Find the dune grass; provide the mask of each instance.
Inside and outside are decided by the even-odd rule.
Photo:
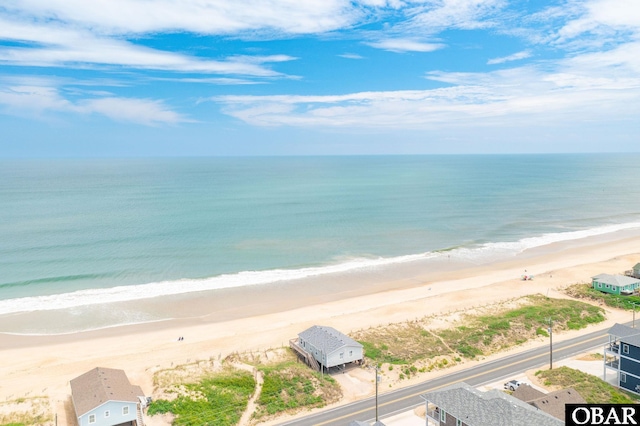
[[[543,370],[536,372],[536,376],[542,379],[545,386],[556,386],[560,388],[574,388],[588,403],[609,404],[637,404],[639,401],[629,393],[620,390],[609,384],[597,377],[569,367],[565,366],[551,370]]]
[[[337,402],[341,398],[342,393],[338,384],[332,377],[326,374],[322,375],[295,361],[287,361],[273,365],[257,367],[263,373],[264,381],[260,396],[257,401],[257,409],[253,416],[256,420],[279,413],[295,411],[301,408],[312,408],[321,407],[333,402]]]
[[[148,415],[161,414],[169,412],[175,415],[173,425],[186,426],[224,426],[237,424],[246,408],[250,397],[255,388],[255,381],[251,373],[242,370],[226,369],[222,372],[202,377],[192,383],[183,383],[176,386],[174,391],[179,394],[174,400],[159,399],[151,403],[148,409]]]
[[[466,314],[448,328],[429,330],[429,318],[406,323],[389,325],[362,331],[355,334],[359,342],[363,344],[366,357],[372,362],[379,364],[387,363],[396,365],[409,364],[419,361],[445,355],[454,360],[461,358],[472,359],[482,355],[487,355],[525,342],[540,336],[548,336],[547,329],[551,318],[554,331],[581,329],[590,324],[602,322],[605,318],[603,309],[580,301],[550,298],[540,295],[533,295],[521,299],[519,307],[488,315]]]

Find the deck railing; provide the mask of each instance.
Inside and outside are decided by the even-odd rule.
[[[620,368],[619,367],[619,359],[613,359],[615,360],[607,361],[605,362],[605,366],[616,369]]]
[[[316,371],[320,371],[320,366],[317,360],[313,356],[313,355],[308,352],[298,344],[298,338],[289,341],[291,347],[299,356],[303,358],[306,363],[313,369]]]
[[[616,354],[619,354],[619,344],[617,343],[612,343],[607,345],[606,345],[604,349],[607,351],[612,352]]]

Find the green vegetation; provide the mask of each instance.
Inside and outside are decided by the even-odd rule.
[[[540,377],[544,382],[545,386],[557,386],[561,388],[566,388],[573,387],[588,403],[611,404],[635,404],[639,402],[629,394],[623,392],[595,376],[573,369],[566,367],[561,367],[556,369],[536,372],[536,376]]]
[[[177,385],[175,391],[179,395],[171,401],[160,399],[151,403],[148,409],[148,415],[160,414],[170,412],[176,415],[173,425],[196,426],[206,425],[215,426],[233,425],[237,424],[247,406],[248,401],[255,388],[255,382],[253,377],[249,372],[232,369],[228,369],[220,373],[204,377],[197,382]]]
[[[323,375],[313,371],[303,364],[293,361],[287,361],[274,365],[257,367],[263,373],[264,381],[260,396],[257,401],[257,409],[253,416],[257,419],[283,412],[297,409],[302,407],[309,408],[320,407],[332,402],[338,401],[342,394],[337,382],[328,375]]]
[[[576,300],[554,299],[537,295],[512,301],[518,307],[500,312],[492,307],[492,315],[460,315],[460,319],[445,329],[430,330],[430,318],[360,331],[351,335],[364,345],[366,358],[378,365],[388,364],[387,371],[397,371],[399,379],[409,378],[421,372],[448,367],[457,363],[519,344],[540,336],[547,336],[548,318],[552,318],[554,331],[581,328],[604,320],[603,309]],[[156,374],[154,382],[158,389],[168,397],[151,402],[148,414],[172,413],[176,416],[172,424],[180,426],[212,425],[234,425],[238,423],[257,385],[251,373],[230,367],[218,372],[214,367],[215,361],[209,360],[182,365]],[[283,348],[278,354],[278,361],[273,361],[274,352],[230,356],[221,362],[238,362],[254,366],[262,375],[263,383],[260,395],[255,402],[254,420],[262,421],[271,416],[281,413],[322,406],[338,401],[342,396],[340,386],[328,375],[322,375],[299,363],[293,353]],[[579,380],[575,379],[571,385],[579,390]],[[619,396],[614,396],[612,401],[622,401]]]
[[[210,361],[197,361],[157,372],[154,376],[155,394],[167,395],[152,402],[148,410],[149,415],[168,413],[175,415],[173,424],[179,426],[214,425],[236,425],[247,408],[249,400],[256,390],[256,383],[251,372],[231,366],[221,368],[215,366],[216,362]],[[222,365],[237,364],[256,368],[263,379],[260,395],[255,401],[254,419],[263,420],[268,417],[282,412],[305,408],[320,407],[340,400],[342,392],[336,381],[328,375],[322,376],[297,361],[296,355],[284,348],[264,353],[233,354],[221,361]]]
[[[548,318],[553,319],[553,331],[581,329],[590,324],[604,321],[605,317],[602,309],[583,302],[563,299],[553,299],[539,295],[525,297],[523,306],[490,315],[464,315],[458,324],[446,329],[428,331],[429,318],[404,324],[393,324],[356,333],[356,338],[364,345],[366,357],[377,364],[387,363],[401,365],[409,365],[409,374],[403,369],[404,376],[410,376],[413,371],[410,364],[434,360],[425,369],[442,368],[463,358],[472,359],[478,356],[488,354],[523,343],[538,336],[547,336]]]
[[[0,426],[48,425],[52,423],[54,417],[51,411],[50,403],[48,397],[42,396],[34,396],[32,397],[23,397],[12,400],[8,400],[0,403]]]
[[[421,359],[435,357],[441,354],[452,352],[436,335],[428,332],[420,322],[409,322],[411,323],[391,324],[385,327],[379,327],[353,334],[364,347],[364,351],[367,358],[378,364],[387,363],[397,365],[409,364]]]
[[[605,318],[602,309],[582,302],[560,299],[553,299],[539,295],[528,296],[526,305],[494,315],[465,316],[465,321],[467,325],[436,332],[448,345],[466,358],[472,358],[478,355],[484,355],[522,343],[539,335],[547,335],[548,319],[552,319],[554,330],[574,330],[583,328],[590,324],[602,322]]]
[[[600,292],[592,287],[591,284],[578,283],[570,286],[565,289],[565,293],[570,296],[580,299],[584,299],[601,303],[611,307],[628,310],[638,309],[636,305],[640,306],[640,296],[634,295],[618,295]]]

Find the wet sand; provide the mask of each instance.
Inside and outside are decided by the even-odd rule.
[[[174,319],[58,335],[30,335],[0,334],[0,401],[32,395],[45,395],[50,397],[60,424],[64,424],[64,403],[70,395],[69,380],[97,366],[124,369],[132,382],[150,394],[153,389],[152,379],[154,371],[199,359],[219,358],[236,351],[255,351],[283,346],[299,332],[314,324],[333,326],[347,333],[353,330],[453,311],[535,293],[559,296],[558,288],[577,282],[590,282],[590,277],[600,273],[622,273],[640,261],[640,235],[627,232],[554,244],[528,251],[505,261],[480,265],[464,262],[452,262],[443,257],[439,263],[431,263],[428,270],[420,262],[373,270],[253,287],[239,288],[152,299],[122,304],[94,307],[96,312],[105,312],[117,317],[120,311],[143,312],[146,317],[159,319],[170,312]],[[38,324],[74,323],[69,318],[90,318],[92,308],[70,312],[51,311],[0,317],[0,329],[20,332]],[[525,272],[535,276],[533,281],[520,280]]]

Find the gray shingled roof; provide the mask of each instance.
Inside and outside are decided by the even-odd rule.
[[[618,337],[621,342],[627,343],[634,346],[640,347],[640,330],[621,324],[617,323],[609,329],[608,334]]]
[[[499,390],[493,390],[486,392],[481,392],[463,382],[446,387],[441,390],[427,393],[421,396],[446,412],[467,424],[474,426],[561,426],[565,423],[537,409],[530,405]]]
[[[298,334],[302,340],[307,341],[315,347],[322,350],[328,354],[344,346],[351,346],[362,347],[361,344],[342,333],[331,327],[314,325],[308,329]]]
[[[635,278],[622,275],[599,274],[591,278],[596,279],[600,282],[621,287],[628,285],[635,284],[639,284],[640,280]]]
[[[98,367],[70,381],[72,393],[72,397],[77,416],[79,417],[101,405],[109,401],[114,401],[139,402],[139,396],[144,397],[142,390],[139,386],[132,386],[123,370]]]

